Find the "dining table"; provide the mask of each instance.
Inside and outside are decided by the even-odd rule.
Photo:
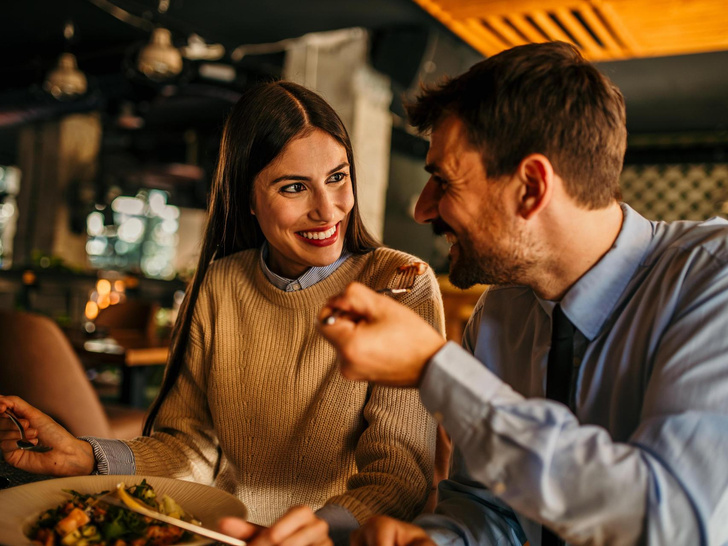
[[[18,469],[7,463],[4,459],[0,458],[0,490],[35,482],[55,478],[55,476],[40,474],[34,474]]]

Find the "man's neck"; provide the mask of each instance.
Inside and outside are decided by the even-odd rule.
[[[547,249],[541,262],[528,283],[539,296],[545,299],[556,301],[561,299],[571,287],[611,249],[621,229],[623,217],[623,213],[619,204],[615,201],[606,208],[593,210],[570,207],[566,210],[555,211],[558,215],[552,215],[550,229],[544,230],[543,248]]]

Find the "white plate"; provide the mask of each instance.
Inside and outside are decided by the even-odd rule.
[[[54,507],[69,499],[69,494],[63,491],[70,489],[86,494],[96,494],[102,491],[114,489],[118,483],[123,481],[128,486],[138,484],[144,479],[152,486],[158,495],[167,494],[177,502],[180,506],[200,520],[205,527],[216,530],[216,522],[223,516],[247,517],[247,511],[242,502],[232,495],[219,489],[197,483],[161,477],[128,475],[120,476],[83,476],[54,479],[27,484],[0,491],[0,544],[11,546],[24,546],[32,544],[25,534],[43,511]],[[208,540],[204,542],[197,541],[193,544],[209,544]]]

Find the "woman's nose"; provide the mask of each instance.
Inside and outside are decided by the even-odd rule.
[[[331,221],[335,216],[336,207],[334,197],[327,191],[319,191],[314,193],[314,201],[312,204],[312,208],[310,212],[311,217],[318,221]]]
[[[435,195],[436,191],[436,185],[430,178],[423,189],[415,206],[414,215],[414,219],[419,223],[429,223],[438,217],[437,208],[437,200]]]

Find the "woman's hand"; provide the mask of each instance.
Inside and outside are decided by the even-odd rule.
[[[88,475],[94,470],[95,460],[90,444],[73,436],[47,415],[17,397],[0,395],[0,449],[6,462],[15,467],[33,473],[63,476]],[[16,443],[21,437],[16,427],[5,414],[6,409],[12,411],[19,419],[25,431],[26,436],[33,444],[38,441],[54,449],[42,453],[22,450],[17,447]]]
[[[249,546],[333,546],[328,534],[328,524],[314,514],[311,508],[306,506],[294,506],[268,529],[236,518],[223,518],[218,525],[221,532],[247,541]]]

